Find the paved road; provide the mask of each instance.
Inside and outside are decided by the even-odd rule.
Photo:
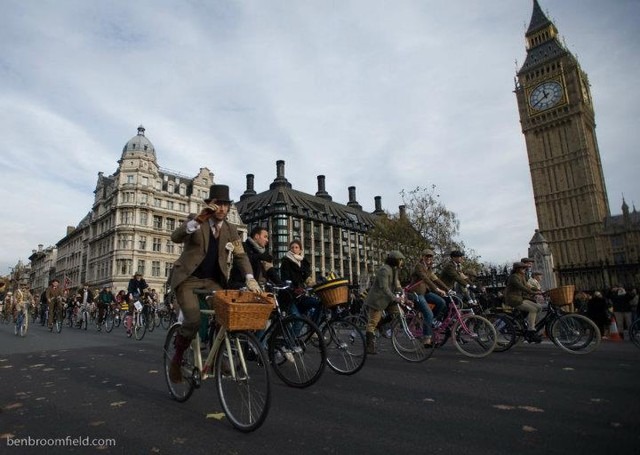
[[[196,453],[227,454],[395,454],[406,453],[475,454],[640,454],[640,407],[639,402],[640,350],[628,343],[604,343],[597,352],[586,356],[567,355],[548,343],[519,346],[506,353],[492,355],[484,359],[465,359],[450,344],[438,350],[432,359],[422,364],[409,364],[395,355],[388,344],[381,344],[381,354],[369,358],[363,370],[352,377],[339,376],[327,370],[319,383],[304,391],[286,387],[273,375],[273,404],[266,423],[257,431],[247,435],[235,431],[222,415],[213,383],[206,383],[188,402],[181,404],[170,400],[162,373],[161,346],[165,331],[159,328],[140,342],[126,338],[121,327],[110,334],[66,329],[59,335],[35,325],[24,340],[13,336],[11,326],[0,326],[0,453],[13,454],[93,453],[98,454],[173,454]],[[15,447],[16,438],[47,438],[83,438],[82,443],[111,437],[117,445],[108,447]]]

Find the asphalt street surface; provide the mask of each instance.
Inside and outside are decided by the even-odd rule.
[[[385,338],[379,344],[380,354],[369,357],[363,369],[354,376],[340,376],[327,369],[318,383],[304,390],[288,388],[272,374],[272,407],[264,425],[250,435],[237,432],[223,416],[213,381],[206,381],[185,404],[170,399],[163,374],[162,347],[166,331],[160,327],[140,341],[127,338],[122,326],[109,333],[65,328],[60,335],[33,324],[25,338],[14,337],[12,325],[0,325],[0,453],[5,454],[237,454],[546,454],[640,454],[640,350],[628,342],[604,342],[596,352],[583,356],[566,354],[547,341],[539,345],[520,345],[505,353],[495,353],[484,359],[471,359],[459,354],[450,342],[425,363],[413,364],[399,358]]]

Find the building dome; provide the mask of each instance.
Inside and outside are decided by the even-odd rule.
[[[138,131],[137,135],[133,137],[127,142],[123,148],[123,159],[126,153],[143,153],[148,154],[155,158],[155,149],[153,145],[145,136],[145,129],[141,124],[137,129]]]

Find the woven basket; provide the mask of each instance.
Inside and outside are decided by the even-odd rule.
[[[348,302],[349,298],[349,281],[345,279],[338,279],[336,280],[332,280],[315,286],[313,289],[316,294],[320,299],[322,303],[325,307],[329,308]]]
[[[575,285],[568,285],[548,290],[551,304],[559,306],[563,306],[572,304],[573,302],[575,290]]]
[[[274,303],[273,296],[265,296],[249,291],[225,290],[214,293],[214,304],[216,319],[230,331],[243,330],[261,330],[265,328],[268,319],[275,305]]]

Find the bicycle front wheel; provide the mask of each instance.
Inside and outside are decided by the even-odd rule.
[[[105,317],[105,329],[107,333],[109,333],[113,330],[114,326],[114,316],[112,313],[108,313]]]
[[[326,346],[327,358],[327,363],[332,370],[339,374],[346,375],[352,375],[359,371],[364,365],[366,358],[366,341],[363,332],[356,326],[352,323],[346,320],[333,320],[322,325],[322,337]]]
[[[165,339],[164,348],[164,368],[165,378],[171,397],[179,402],[184,402],[190,397],[195,389],[195,383],[192,378],[195,371],[194,353],[191,345],[184,353],[181,365],[182,381],[177,383],[172,382],[169,374],[171,363],[175,353],[175,338],[181,326],[181,323],[176,323],[168,331]]]
[[[470,357],[479,358],[487,356],[495,349],[497,337],[495,328],[492,323],[485,318],[477,315],[469,315],[456,322],[453,328],[453,342],[457,349],[463,354]]]
[[[268,361],[265,353],[255,336],[248,332],[229,332],[225,341],[220,347],[216,356],[214,363],[216,383],[220,403],[228,419],[235,428],[243,432],[250,432],[260,427],[266,418],[270,407],[270,385]]]
[[[142,315],[138,315],[136,319],[136,321],[134,329],[134,333],[135,339],[139,341],[143,339],[145,335],[146,331],[146,326],[145,319]]]
[[[573,354],[586,354],[595,351],[601,342],[601,335],[599,330],[595,323],[585,316],[574,314],[566,314],[555,320],[550,327],[550,337],[555,344],[566,352]]]
[[[273,332],[269,335],[268,353],[271,364],[278,377],[289,386],[299,388],[305,388],[317,382],[323,373],[327,357],[325,344],[322,339],[322,335],[316,325],[307,318],[291,315],[277,322]]]
[[[407,315],[404,320],[397,318],[393,324],[392,329],[392,344],[397,354],[402,358],[410,362],[423,362],[432,356],[435,347],[435,343],[433,339],[431,345],[424,345],[421,339],[423,331],[422,323],[423,319],[417,315]]]
[[[501,313],[497,314],[489,314],[485,316],[493,325],[496,331],[496,347],[494,348],[494,352],[503,352],[508,350],[515,345],[518,339],[518,331],[514,322],[511,317]]]

